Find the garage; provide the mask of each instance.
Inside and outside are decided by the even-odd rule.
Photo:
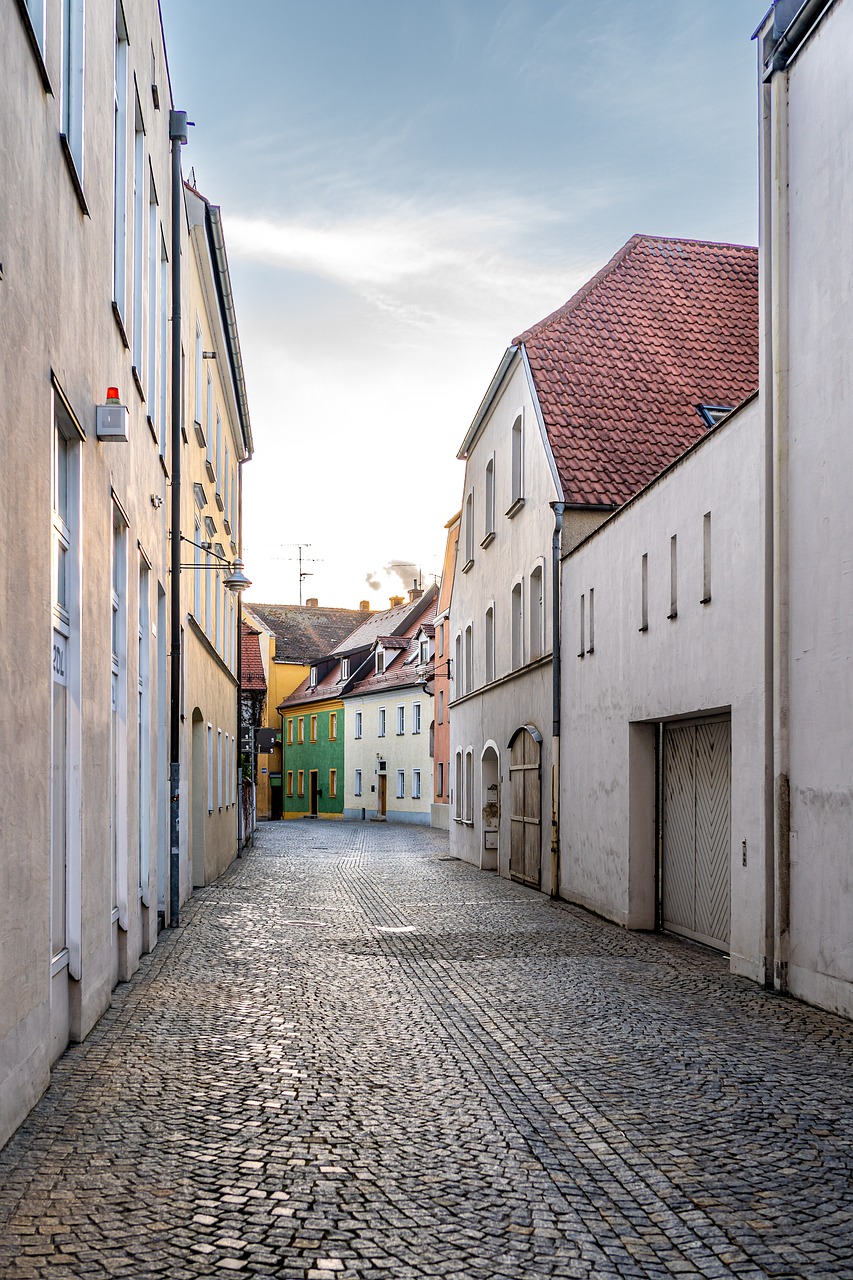
[[[727,952],[730,936],[731,852],[731,727],[729,717],[698,721],[665,724],[663,735],[663,827],[661,884],[661,927]]]

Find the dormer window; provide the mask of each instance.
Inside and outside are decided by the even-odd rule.
[[[377,649],[375,656],[375,674],[383,674],[385,669],[385,655],[383,650]]]
[[[341,664],[341,679],[344,680],[348,679],[350,675],[350,659],[347,657],[342,659]]]
[[[706,427],[710,428],[717,425],[720,421],[732,411],[734,406],[700,403],[695,406]]]
[[[313,665],[310,669],[309,682],[309,686],[312,688],[316,687],[317,683],[317,667]]]
[[[426,638],[422,638],[419,647],[419,663],[426,664],[429,660],[429,640]]]

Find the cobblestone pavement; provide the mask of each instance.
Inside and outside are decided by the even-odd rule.
[[[304,1280],[574,1277],[853,1277],[852,1025],[729,977],[719,956],[673,939],[634,935],[448,858],[446,836],[398,827],[301,822],[263,827],[256,847],[218,883],[196,894],[179,931],[165,937],[89,1038],[60,1060],[49,1092],[0,1156],[0,1275],[4,1279],[123,1276],[193,1280],[227,1273]]]

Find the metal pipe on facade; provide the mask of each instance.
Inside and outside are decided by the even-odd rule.
[[[555,525],[552,538],[552,728],[551,841],[551,897],[558,899],[560,887],[560,733],[561,711],[561,657],[560,634],[561,629],[560,606],[561,542],[563,518],[566,504],[560,500],[550,504],[555,516]]]
[[[187,113],[171,109],[169,117],[169,134],[171,143],[172,225],[172,308],[171,313],[172,333],[171,354],[172,376],[171,418],[171,605],[170,696],[170,842],[169,925],[175,928],[179,923],[180,891],[180,766],[181,620],[180,564],[181,550],[181,414],[182,402],[181,295],[181,239],[183,200],[181,165],[181,146],[187,142]]]

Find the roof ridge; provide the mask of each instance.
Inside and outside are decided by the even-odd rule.
[[[604,265],[561,306],[514,338],[511,345],[516,346],[522,345],[548,328],[582,303],[606,277],[610,275],[640,244],[651,243],[685,244],[712,248],[744,250],[754,255],[758,251],[754,246],[686,237],[668,236],[645,233],[635,233]]]

